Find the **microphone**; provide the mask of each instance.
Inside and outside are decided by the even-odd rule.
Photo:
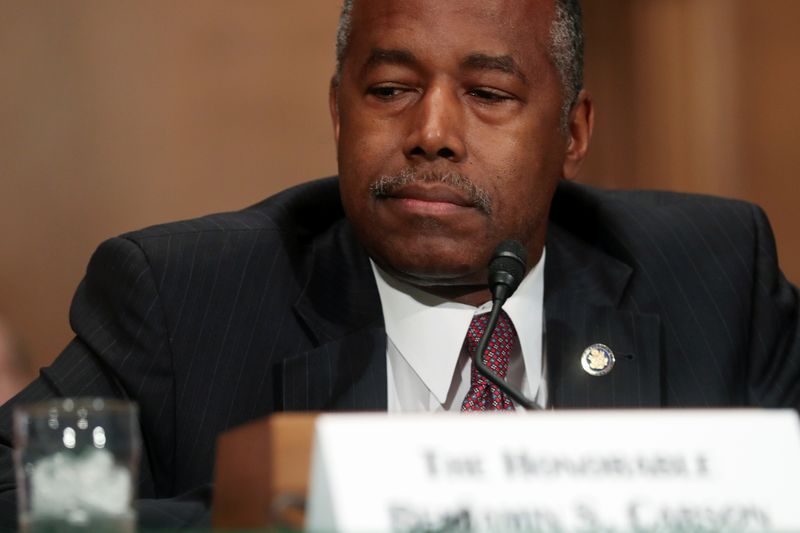
[[[516,240],[507,240],[500,243],[495,249],[489,264],[488,284],[492,295],[492,307],[487,325],[473,357],[473,363],[479,372],[522,407],[529,410],[539,409],[538,405],[524,396],[522,392],[511,386],[483,363],[483,355],[486,350],[488,343],[496,327],[500,312],[504,303],[515,291],[524,277],[526,265],[527,253],[523,244]]]
[[[523,244],[517,240],[507,240],[502,242],[497,246],[489,263],[489,287],[492,293],[493,301],[493,306],[502,306],[508,297],[513,294],[524,277],[527,257],[527,252]]]

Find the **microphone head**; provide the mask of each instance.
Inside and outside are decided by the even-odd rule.
[[[527,256],[527,251],[524,245],[518,240],[507,240],[501,242],[495,249],[489,264],[489,287],[495,300],[499,299],[503,301],[515,291],[524,277],[526,268]]]

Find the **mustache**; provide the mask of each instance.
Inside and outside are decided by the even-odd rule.
[[[492,214],[492,201],[488,191],[474,184],[467,175],[456,172],[443,172],[429,171],[421,172],[412,167],[405,167],[396,174],[380,176],[377,180],[370,185],[369,189],[373,196],[377,198],[386,197],[405,186],[415,183],[441,183],[457,189],[465,194],[471,203],[477,208],[487,214]]]

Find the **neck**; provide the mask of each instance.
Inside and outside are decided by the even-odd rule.
[[[492,299],[492,297],[488,287],[484,286],[433,286],[419,287],[420,289],[442,298],[460,303],[477,307]]]

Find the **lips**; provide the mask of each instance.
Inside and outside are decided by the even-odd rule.
[[[386,194],[385,198],[397,200],[404,200],[406,204],[413,206],[426,207],[426,204],[431,204],[427,207],[437,207],[441,208],[449,206],[464,208],[470,208],[475,207],[474,202],[464,192],[440,183],[433,183],[418,182],[399,187]]]

